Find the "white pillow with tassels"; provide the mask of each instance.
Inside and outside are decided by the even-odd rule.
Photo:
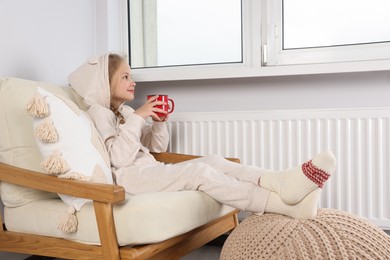
[[[34,135],[43,158],[41,165],[45,172],[60,178],[73,179],[85,181],[102,183],[113,184],[113,180],[111,172],[108,154],[102,141],[93,123],[85,112],[81,110],[71,101],[63,97],[57,96],[41,88],[37,88],[36,96],[31,99],[27,106],[27,111],[33,118]],[[58,227],[61,230],[68,233],[77,231],[77,220],[76,213],[89,200],[61,194],[58,194],[65,203],[70,206],[63,219],[60,220]]]

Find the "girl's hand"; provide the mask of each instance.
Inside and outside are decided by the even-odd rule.
[[[166,122],[168,120],[169,116],[169,114],[166,114],[166,116],[162,118],[161,117],[159,122]],[[153,120],[154,120],[154,119],[153,118]]]
[[[158,117],[156,113],[160,113],[167,114],[167,112],[160,108],[159,108],[155,106],[163,105],[167,105],[165,102],[156,100],[157,96],[153,96],[146,101],[144,105],[137,109],[134,113],[140,116],[145,119],[149,118],[147,117],[152,117],[153,120],[159,122],[166,121],[167,116],[162,119],[159,116]]]

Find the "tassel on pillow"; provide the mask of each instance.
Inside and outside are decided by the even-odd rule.
[[[44,120],[35,128],[34,135],[35,137],[45,143],[54,143],[58,141],[58,135],[56,130],[51,119],[48,118]]]
[[[66,214],[63,216],[58,224],[57,228],[62,231],[68,233],[72,233],[77,231],[78,222],[76,214],[76,211],[74,207],[70,206],[67,210]]]
[[[49,115],[49,108],[47,103],[42,95],[38,93],[36,93],[36,94],[28,103],[26,107],[27,113],[32,116],[35,117],[45,117]]]
[[[68,164],[66,162],[62,157],[61,153],[58,149],[51,154],[51,155],[47,157],[42,161],[41,166],[45,171],[53,175],[58,175],[66,173],[70,168]]]

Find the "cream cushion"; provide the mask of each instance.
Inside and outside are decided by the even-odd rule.
[[[201,192],[195,191],[183,191],[168,193],[154,193],[128,197],[124,203],[114,205],[114,215],[119,243],[123,245],[143,244],[160,241],[186,232],[226,214],[234,209],[217,202]],[[78,222],[78,231],[73,233],[64,233],[57,229],[58,220],[67,209],[67,205],[55,193],[43,192],[1,182],[1,198],[5,206],[4,211],[4,219],[7,230],[58,237],[94,244],[100,244],[93,207],[91,202],[86,203],[77,214]],[[80,108],[85,109],[82,100],[67,87],[62,87],[51,84],[12,78],[0,79],[0,162],[36,171],[43,172],[40,166],[42,158],[33,135],[32,119],[26,112],[25,106],[38,87],[42,88],[70,99],[77,104]]]
[[[0,80],[0,161],[7,164],[40,172],[44,172],[40,166],[42,158],[33,135],[32,119],[26,112],[25,106],[35,93],[38,86],[60,95],[71,99],[76,102],[78,106],[82,106],[81,99],[73,95],[71,89],[57,86],[53,84],[25,80],[21,79],[6,78]],[[53,193],[38,191],[6,183],[1,183],[0,195],[5,206],[10,207],[16,207],[35,200],[50,198],[58,198],[57,194]]]

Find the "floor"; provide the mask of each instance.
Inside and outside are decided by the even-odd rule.
[[[208,245],[204,246],[188,255],[182,258],[182,260],[219,260],[221,249],[222,241],[217,241],[216,244],[218,245]],[[29,257],[29,255],[26,255],[10,253],[0,252],[0,260],[23,260]],[[385,232],[390,235],[390,230],[386,230]],[[44,260],[44,258],[40,259]]]
[[[201,248],[182,258],[182,260],[218,260],[220,255],[221,247],[217,246],[205,246]],[[10,253],[0,252],[0,260],[23,260],[29,257],[29,255],[18,254]],[[42,258],[42,260],[46,259]]]

